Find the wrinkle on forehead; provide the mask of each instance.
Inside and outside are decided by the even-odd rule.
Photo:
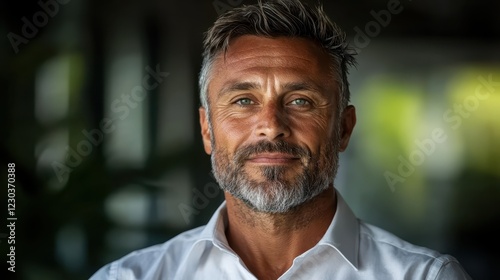
[[[235,63],[247,63],[247,60],[252,60],[259,59],[266,62],[269,66],[287,66],[293,63],[306,64],[312,67],[323,69],[328,71],[329,67],[329,63],[324,63],[330,59],[329,55],[322,49],[320,45],[308,39],[296,37],[284,37],[270,38],[252,35],[244,35],[233,40],[230,44],[225,54],[219,56],[217,60],[222,65],[230,66]]]
[[[295,37],[291,38],[286,37],[270,38],[260,36],[248,35],[244,35],[233,40],[224,55],[219,55],[216,60],[212,69],[212,83],[215,79],[220,80],[227,80],[222,84],[227,85],[229,80],[236,80],[258,82],[261,86],[279,88],[282,84],[299,83],[309,84],[321,91],[331,91],[336,92],[336,83],[331,75],[330,60],[330,56],[322,49],[320,45],[308,39]],[[220,87],[217,91],[224,90]]]

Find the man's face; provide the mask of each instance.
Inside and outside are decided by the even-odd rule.
[[[225,56],[220,54],[211,69],[211,78],[208,88],[208,98],[210,109],[210,120],[205,117],[205,108],[200,108],[200,119],[205,150],[211,156],[214,175],[223,190],[242,201],[255,210],[270,213],[283,213],[311,199],[331,186],[337,169],[339,152],[346,148],[355,120],[354,108],[349,105],[339,119],[338,106],[338,86],[332,77],[330,66],[330,58],[321,48],[310,40],[299,38],[269,38],[246,35],[232,41]]]

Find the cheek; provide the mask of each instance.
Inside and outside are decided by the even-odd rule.
[[[212,124],[214,136],[217,145],[223,145],[221,148],[228,150],[232,150],[232,146],[237,146],[244,141],[244,138],[248,136],[251,131],[251,124],[255,121],[250,118],[243,118],[234,113],[226,112],[219,112],[214,114]]]
[[[314,154],[320,152],[321,147],[330,142],[335,135],[335,129],[334,118],[329,114],[311,114],[308,116],[304,116],[292,118],[290,123],[295,136],[300,142],[306,143]]]

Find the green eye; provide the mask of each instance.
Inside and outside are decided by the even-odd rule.
[[[291,105],[302,106],[308,105],[310,103],[306,100],[301,98],[297,99],[296,99],[290,102]]]
[[[243,98],[238,100],[237,99],[236,104],[241,105],[252,105],[253,103],[253,101],[251,99],[247,98]]]

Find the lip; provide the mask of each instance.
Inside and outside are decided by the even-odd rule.
[[[259,154],[253,155],[248,158],[248,161],[252,163],[265,164],[287,164],[295,162],[299,160],[300,160],[300,158],[289,154],[277,153],[263,153]]]

